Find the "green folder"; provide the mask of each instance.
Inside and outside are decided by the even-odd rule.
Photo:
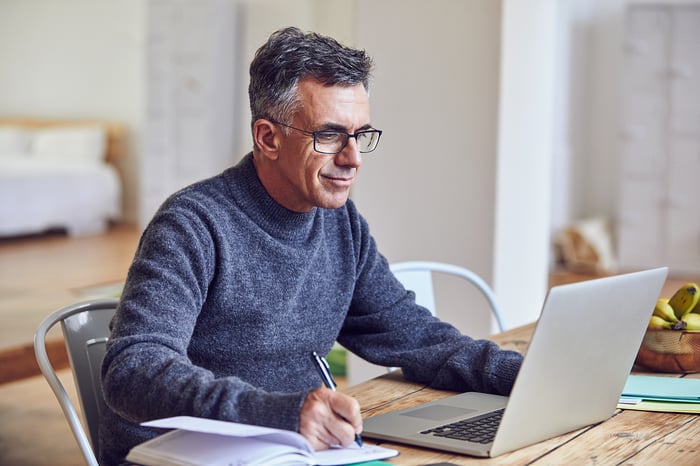
[[[685,413],[696,414],[700,413],[700,379],[656,376],[645,376],[629,375],[617,408],[622,409],[662,412]]]
[[[658,412],[677,413],[696,414],[700,414],[700,403],[656,401],[651,401],[643,400],[632,404],[627,402],[617,404],[617,409]]]
[[[626,383],[622,393],[622,398],[637,398],[642,400],[653,401],[679,402],[690,403],[700,403],[700,379],[692,378],[665,377],[659,376],[648,376],[630,375]]]

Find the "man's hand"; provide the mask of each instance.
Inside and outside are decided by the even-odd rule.
[[[346,446],[355,441],[355,434],[361,433],[362,427],[362,422],[359,403],[350,396],[322,387],[309,393],[301,409],[299,431],[309,442],[315,450],[328,449],[332,444]]]

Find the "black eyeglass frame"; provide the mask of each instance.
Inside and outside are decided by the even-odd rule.
[[[341,131],[331,130],[327,130],[309,131],[289,125],[280,122],[272,119],[267,119],[272,123],[298,131],[305,134],[313,136],[313,146],[315,151],[322,154],[331,155],[336,155],[342,152],[348,144],[350,138],[354,138],[357,143],[358,139],[358,136],[369,133],[376,134],[376,141],[371,150],[360,150],[360,153],[369,153],[374,151],[377,147],[383,131],[378,129],[370,129],[357,131],[353,134]],[[317,147],[317,136],[323,133],[337,135],[346,135],[345,141],[340,149],[335,152],[320,151]]]

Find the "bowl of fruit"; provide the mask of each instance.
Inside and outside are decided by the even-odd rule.
[[[689,373],[700,372],[700,287],[694,283],[687,283],[681,287],[669,298],[660,298],[657,302],[636,358],[635,363],[643,368],[655,371],[675,373]]]

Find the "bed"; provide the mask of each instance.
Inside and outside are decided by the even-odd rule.
[[[105,231],[111,222],[120,219],[122,211],[122,183],[114,162],[123,155],[125,128],[120,124],[90,121],[45,120],[0,118],[0,237],[20,236],[60,229],[73,236],[96,234]]]

